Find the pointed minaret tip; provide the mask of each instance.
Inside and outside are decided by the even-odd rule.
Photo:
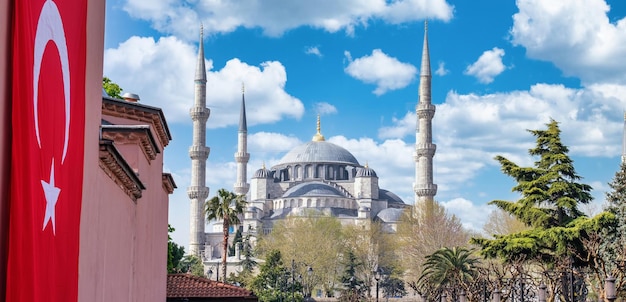
[[[245,105],[245,90],[243,82],[242,83],[242,99],[239,125],[239,132],[247,132],[247,121]]]
[[[313,141],[325,141],[325,139],[323,135],[321,133],[321,127],[320,116],[318,113],[317,118],[317,132],[313,137]]]
[[[206,83],[206,69],[204,59],[205,61],[204,53],[203,32],[203,26],[201,22],[200,27],[200,33],[199,42],[198,55],[196,69],[195,80],[197,81],[201,81]]]
[[[429,21],[425,20],[424,29],[424,34],[423,49],[421,66],[420,70],[420,74],[423,76],[430,76],[431,74],[430,61],[429,51],[428,38],[428,22]]]

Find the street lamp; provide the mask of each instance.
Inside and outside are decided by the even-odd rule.
[[[377,269],[374,273],[374,278],[376,282],[376,302],[380,301],[379,300],[379,281],[381,278],[380,269]]]
[[[605,280],[605,293],[606,299],[610,301],[608,302],[613,302],[616,298],[616,287],[615,283],[616,279],[613,276],[609,275]]]

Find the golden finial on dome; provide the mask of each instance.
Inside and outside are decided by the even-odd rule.
[[[368,168],[368,161],[366,161],[364,168]]]
[[[245,84],[246,83],[242,82],[242,94],[246,93],[245,92]]]
[[[325,139],[323,135],[321,133],[321,129],[320,116],[318,113],[317,118],[317,132],[313,137],[313,141],[325,141]]]
[[[266,169],[265,163],[263,160],[262,165],[262,169]]]

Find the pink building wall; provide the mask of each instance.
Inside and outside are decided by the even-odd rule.
[[[159,143],[160,152],[151,162],[140,153],[133,164],[139,173],[139,179],[145,187],[140,198],[134,201],[100,168],[100,153],[99,140],[102,105],[101,89],[104,42],[104,22],[105,0],[88,0],[87,27],[86,109],[85,151],[79,263],[79,301],[166,301],[168,192],[163,183],[163,144]],[[12,6],[15,0],[0,0],[0,297],[1,301],[5,295],[8,221],[8,195],[10,168],[10,148],[11,110],[10,86]],[[125,146],[120,153],[132,156],[141,152],[139,147]],[[134,124],[138,122],[119,119],[114,123]]]

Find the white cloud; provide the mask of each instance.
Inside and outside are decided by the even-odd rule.
[[[162,108],[167,113],[168,123],[184,122],[189,123],[189,110],[194,104],[194,84],[193,80],[197,58],[197,51],[193,46],[173,37],[163,37],[156,41],[152,38],[132,37],[115,48],[105,50],[104,61],[104,74],[120,85],[127,92],[138,93],[144,103]],[[207,72],[207,106],[213,111],[207,124],[207,128],[219,128],[237,123],[239,114],[241,83],[244,82],[246,86],[246,99],[249,124],[272,123],[286,117],[300,118],[304,112],[304,106],[300,100],[288,94],[285,90],[287,76],[285,68],[280,62],[270,61],[263,63],[258,67],[249,65],[235,58],[228,61],[224,67],[217,71],[211,71],[213,64],[211,60],[206,61]]]
[[[277,133],[267,132],[258,132],[253,134],[248,135],[248,143],[249,149],[258,152],[265,154],[266,153],[278,153],[285,152],[290,150],[296,146],[302,143],[298,138]]]
[[[489,217],[489,213],[494,210],[494,207],[485,204],[481,205],[477,205],[466,199],[462,198],[455,198],[448,201],[441,202],[442,206],[451,214],[453,214],[462,221],[464,228],[477,232],[481,232],[484,225]]]
[[[343,70],[351,76],[366,83],[373,83],[377,86],[373,93],[380,96],[388,91],[406,87],[415,77],[417,70],[414,66],[408,63],[402,63],[395,58],[387,55],[379,49],[374,49],[371,55],[351,60],[350,52],[346,52],[346,56],[350,61],[349,65]]]
[[[231,32],[240,27],[251,28],[262,28],[266,35],[278,36],[288,30],[303,26],[318,28],[331,32],[344,30],[351,35],[357,26],[366,26],[370,20],[380,20],[395,24],[420,20],[427,18],[447,21],[452,18],[453,7],[444,0],[399,0],[390,2],[383,0],[351,0],[339,1],[331,0],[309,1],[269,1],[265,0],[248,2],[232,1],[184,1],[162,0],[127,0],[123,9],[133,17],[150,21],[153,28],[163,33],[170,33],[192,39],[196,37],[198,24],[203,23],[207,33],[224,33]]]
[[[309,54],[314,55],[318,57],[322,57],[322,55],[321,51],[320,51],[318,46],[310,46],[312,47],[308,47],[305,51],[306,54]]]
[[[505,50],[495,47],[491,50],[487,50],[479,57],[477,61],[468,66],[465,71],[465,74],[474,76],[482,83],[487,84],[492,82],[496,76],[503,72],[506,68],[502,62],[502,58],[505,54]]]
[[[584,83],[606,82],[613,83],[626,83],[626,60],[622,60],[626,55],[626,17],[611,23],[606,13],[611,9],[604,0],[555,0],[551,1],[535,0],[521,0],[516,2],[520,11],[513,16],[514,23],[510,31],[513,44],[525,47],[528,56],[537,59],[552,62],[568,76],[575,76],[582,79]]]
[[[498,164],[492,159],[497,155],[502,155],[521,165],[532,165],[534,159],[527,154],[528,149],[534,146],[534,137],[525,129],[543,129],[551,117],[560,123],[563,143],[569,147],[571,156],[604,157],[618,156],[621,151],[621,133],[623,128],[622,109],[626,107],[626,94],[620,94],[626,87],[596,85],[590,88],[578,89],[567,88],[561,85],[536,84],[527,91],[518,91],[482,95],[470,94],[459,94],[453,91],[449,92],[444,103],[437,106],[436,114],[433,120],[433,141],[437,146],[434,162],[435,179],[439,186],[439,195],[445,194],[463,186],[471,186],[473,179],[487,167],[494,167]],[[411,150],[414,139],[417,118],[414,112],[408,112],[403,118],[393,118],[391,125],[380,128],[378,136],[383,139],[403,139]],[[413,169],[405,169],[406,177],[411,177]]]
[[[331,104],[324,102],[319,102],[314,104],[315,109],[314,109],[316,113],[322,115],[333,114],[337,113],[337,111],[336,107]]]
[[[439,62],[438,65],[438,67],[435,72],[436,75],[443,76],[447,75],[449,72],[450,71],[445,68],[445,62]]]

